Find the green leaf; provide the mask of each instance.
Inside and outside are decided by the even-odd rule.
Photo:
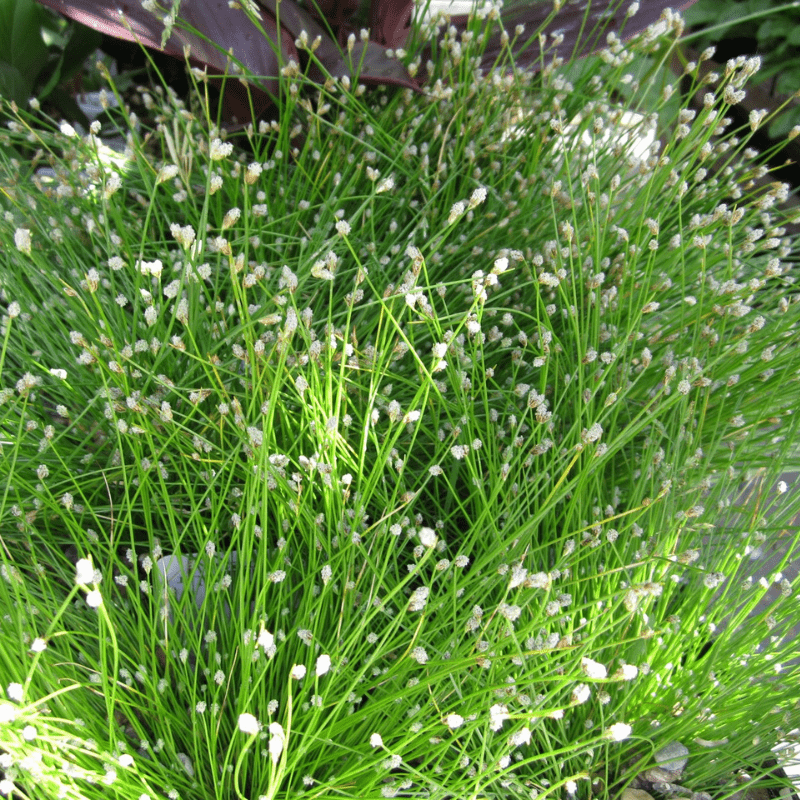
[[[38,93],[39,100],[49,96],[50,94],[61,81],[67,80],[80,71],[88,57],[99,47],[102,41],[102,34],[86,26],[76,23],[72,23],[66,44],[61,53],[57,64],[45,86]]]
[[[701,0],[685,10],[684,16],[687,26],[693,27],[710,23],[715,23],[719,22],[722,15],[720,12],[720,4],[711,0]]]
[[[23,78],[21,83],[18,78],[11,81],[13,85],[18,87],[18,91],[30,92],[35,80],[48,60],[49,54],[41,34],[41,29],[48,12],[32,0],[0,0],[0,51],[5,63],[18,71]],[[5,81],[12,80],[6,75]],[[22,97],[23,102],[28,97]]]
[[[30,96],[32,85],[32,81],[26,78],[20,70],[15,66],[5,61],[0,61],[0,95],[7,99],[15,102],[20,106],[24,106],[27,100]]]
[[[45,10],[49,13],[44,14],[41,32],[45,43],[51,51],[55,47],[60,52],[66,44],[66,37],[70,24],[66,18],[50,9]]]
[[[768,125],[768,134],[771,139],[781,139],[785,137],[792,128],[792,122],[788,114],[782,114]]]
[[[792,94],[800,88],[800,68],[795,67],[791,69],[782,71],[777,78],[775,89],[776,93],[781,94]]]

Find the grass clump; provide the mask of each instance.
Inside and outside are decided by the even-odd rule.
[[[672,93],[653,87],[681,28],[678,19],[578,67],[545,57],[542,73],[473,70],[485,28],[499,23],[490,15],[456,43],[445,30],[429,93],[362,89],[334,82],[315,88],[291,64],[284,70],[281,119],[228,143],[202,113],[168,92],[147,93],[153,127],[129,112],[125,164],[108,164],[96,139],[21,113],[3,137],[2,388],[0,659],[3,791],[34,797],[188,798],[617,796],[670,740],[691,749],[684,784],[720,797],[732,794],[737,769],[760,775],[773,745],[798,721],[797,643],[785,640],[795,586],[783,579],[781,600],[761,610],[770,582],[749,581],[748,554],[786,537],[798,500],[777,481],[797,461],[798,311],[781,211],[786,186],[765,183],[743,131],[728,131],[724,114],[756,63],[734,64],[710,86],[704,112],[658,120]],[[661,137],[637,152],[639,133]]]

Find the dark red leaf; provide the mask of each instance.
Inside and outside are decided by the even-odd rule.
[[[556,49],[558,56],[567,59],[584,57],[605,47],[607,35],[612,32],[624,40],[636,35],[658,21],[665,9],[681,10],[693,4],[697,0],[640,0],[637,13],[629,17],[628,10],[633,4],[632,0],[566,0],[551,20],[553,1],[539,2],[532,0],[507,0],[502,9],[503,26],[512,38],[517,25],[525,25],[525,35],[519,38],[521,43],[541,28],[548,38],[545,46],[551,58],[555,53],[550,47],[553,37],[560,35],[564,37]],[[520,52],[515,52],[515,63],[520,66],[536,68],[540,63],[541,51],[537,43]],[[503,49],[499,32],[490,36],[483,58],[483,64],[488,67],[494,64]],[[459,30],[467,30],[468,15],[452,16],[451,24]],[[374,0],[381,3],[387,0]]]
[[[260,89],[253,87],[252,92],[255,113],[261,113],[271,102],[269,95],[277,96],[278,90],[278,56],[241,10],[231,9],[226,0],[186,0],[181,4],[180,18],[203,36],[176,25],[165,46],[161,48],[162,22],[143,8],[138,0],[40,0],[43,4],[68,17],[110,36],[137,43],[183,60],[185,47],[189,47],[190,63],[201,68],[207,67],[210,74],[236,74],[225,51],[231,47],[235,56],[249,72],[261,77]],[[226,81],[225,93],[228,118],[246,119],[250,117],[249,104],[245,90],[235,77]],[[282,59],[297,58],[293,37],[282,29],[281,37]],[[265,15],[264,28],[274,41],[278,38],[275,20]]]
[[[388,57],[385,49],[402,47],[408,38],[413,14],[413,0],[372,0],[370,8],[371,41],[364,43],[358,37],[351,53],[346,48],[348,34],[355,32],[352,19],[358,7],[358,0],[315,0],[316,15],[291,0],[257,0],[263,11],[263,25],[268,42],[240,8],[230,8],[227,0],[182,0],[179,16],[192,31],[176,25],[165,46],[161,47],[163,23],[136,0],[38,0],[46,6],[107,35],[138,43],[183,60],[185,47],[190,47],[190,62],[219,75],[236,75],[227,55],[229,50],[259,85],[250,87],[257,116],[279,91],[279,69],[289,60],[302,61],[293,41],[305,30],[310,43],[319,36],[320,43],[314,54],[322,69],[312,62],[309,66],[310,77],[321,82],[326,73],[337,77],[352,76],[358,67],[359,79],[367,83],[399,85],[419,90],[419,83],[410,77],[400,60]],[[630,0],[569,0],[554,15],[552,0],[508,0],[501,13],[504,26],[511,36],[517,24],[524,24],[527,38],[543,27],[549,36],[564,35],[557,53],[564,58],[583,56],[603,46],[609,30],[628,38],[658,20],[663,10],[671,5],[670,0],[641,0],[637,15],[627,17]],[[249,119],[250,109],[246,90],[235,77],[225,82],[225,102],[228,118]],[[515,52],[515,63],[536,68],[541,54],[537,44]],[[499,32],[490,36],[483,60],[484,66],[492,66],[503,50]],[[467,15],[455,15],[450,22],[459,30],[467,29]],[[678,7],[688,6],[695,0],[689,0]]]
[[[317,0],[312,5],[315,13],[320,19],[325,20],[331,29],[340,33],[339,43],[344,46],[347,34],[343,31],[349,30],[352,16],[358,9],[359,4],[358,0]]]
[[[370,22],[371,38],[388,48],[398,48],[404,45],[409,34],[414,10],[414,0],[395,0],[395,2],[381,2],[373,0],[371,7]]]
[[[359,72],[360,79],[366,82],[401,85],[416,89],[419,85],[413,81],[400,61],[388,58],[384,47],[373,41],[368,41],[365,46],[358,38],[351,54],[347,54],[346,46],[341,46],[329,36],[325,28],[307,11],[291,0],[260,0],[260,4],[274,15],[279,13],[281,26],[297,38],[304,29],[311,43],[318,35],[322,40],[314,54],[328,73],[335,77],[351,76],[356,72],[353,68],[361,64]],[[325,79],[322,73],[312,68],[311,77],[321,82]]]

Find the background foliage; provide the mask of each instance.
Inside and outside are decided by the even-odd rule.
[[[700,36],[692,38],[692,45],[701,50],[711,45],[716,46],[715,58],[723,64],[727,59],[741,55],[760,55],[763,65],[753,82],[753,86],[764,85],[772,95],[781,96],[792,95],[800,89],[800,6],[796,3],[785,3],[778,0],[700,0],[685,11],[684,16],[688,26],[696,31],[708,30]],[[800,108],[796,103],[771,122],[768,132],[773,139],[783,138],[800,120]]]

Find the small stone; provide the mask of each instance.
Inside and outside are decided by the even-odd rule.
[[[654,767],[644,771],[641,777],[653,784],[668,784],[673,783],[681,777],[681,773],[677,771],[672,771],[658,767]]]
[[[757,785],[752,785],[741,789],[734,794],[730,796],[730,800],[769,800],[770,796],[769,790]]]
[[[687,765],[689,751],[684,745],[677,741],[673,741],[666,744],[655,753],[655,759],[661,769],[674,773],[681,774]]]
[[[653,782],[652,787],[653,791],[662,796],[673,796],[681,787],[676,787],[672,784],[668,782]]]
[[[620,800],[654,800],[653,796],[645,790],[628,787],[622,792]]]

